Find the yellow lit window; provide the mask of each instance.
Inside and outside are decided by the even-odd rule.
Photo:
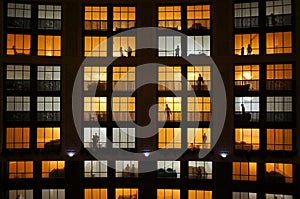
[[[160,121],[177,122],[181,121],[182,116],[181,109],[181,97],[159,97],[158,100],[159,105],[158,110],[158,120]]]
[[[131,66],[123,66],[119,67],[115,66],[113,68],[113,88],[114,90],[123,91],[131,91],[135,90],[135,67]]]
[[[124,7],[114,7],[113,10],[113,31],[115,31],[127,29],[132,28],[136,26],[136,8],[134,7],[126,7],[122,6]]]
[[[211,67],[209,66],[188,66],[187,71],[187,79],[189,84],[187,86],[188,90],[204,91],[210,90],[211,84]]]
[[[179,6],[159,6],[158,9],[158,27],[169,28],[179,30],[181,30],[181,7]]]
[[[212,191],[204,190],[188,190],[188,199],[212,199]]]
[[[210,148],[211,140],[211,135],[210,128],[188,128],[187,131],[187,145],[189,149],[195,149],[193,148],[200,149],[208,149]]]
[[[48,149],[55,147],[53,148],[59,149],[60,147],[60,127],[49,127],[45,128],[37,128],[37,148],[50,148]]]
[[[170,199],[168,198],[176,199],[180,199],[180,189],[157,189],[157,199]]]
[[[181,148],[181,129],[179,128],[159,128],[158,137],[158,148]]]
[[[182,85],[181,81],[182,83],[181,76],[182,78],[181,71],[181,67],[179,66],[159,66],[158,69],[158,82],[159,82],[158,86],[158,90],[161,91],[167,91],[171,90],[172,91],[177,90],[181,90]]]
[[[45,35],[38,35],[38,53],[37,51],[38,56],[61,56],[61,36]]]
[[[238,150],[244,150],[248,151],[253,150],[259,150],[260,146],[260,139],[259,141],[260,134],[260,130],[258,129],[242,128],[238,128],[236,129],[235,130],[235,149]]]
[[[63,161],[42,161],[42,178],[64,178],[65,174],[65,162]]]
[[[20,127],[18,128],[6,128],[6,148],[9,149],[16,149],[29,148],[30,146],[30,128],[24,128]]]
[[[293,146],[292,142],[293,140],[292,129],[267,129],[267,150],[269,150],[274,151],[272,150],[279,151],[292,151]]]
[[[138,161],[116,161],[116,171],[115,176],[118,178],[122,177],[129,178],[137,178],[138,176]]]
[[[235,55],[258,55],[259,53],[259,34],[235,34]]]
[[[135,120],[135,98],[133,97],[113,97],[112,100],[112,110],[113,120],[116,121],[128,121]]]
[[[257,177],[257,163],[253,162],[233,162],[232,165],[232,178],[233,180],[248,181],[256,181]]]
[[[87,56],[94,57],[106,57],[107,55],[107,37],[103,36],[85,36],[84,39],[84,56],[87,57]]]
[[[252,90],[256,91],[259,90],[259,71],[260,73],[259,65],[236,65],[235,68],[235,90],[238,91],[247,91]]]
[[[133,36],[114,36],[113,39],[113,57],[131,57],[135,56],[136,40],[137,39]]]
[[[138,199],[138,189],[136,188],[116,188],[115,190],[115,194],[116,198],[115,199],[125,198]]]
[[[269,90],[292,90],[293,86],[292,84],[293,74],[292,64],[269,64],[267,65],[266,78],[266,89]]]
[[[210,161],[189,161],[188,168],[189,179],[212,179],[212,173],[213,169],[212,166],[212,162]]]
[[[210,28],[210,5],[194,5],[192,6],[187,6],[187,28],[190,30],[209,30]]]
[[[105,199],[109,198],[107,196],[107,189],[105,188],[100,188],[102,189],[94,188],[90,189],[86,188],[88,189],[84,189],[84,199]]]
[[[211,104],[210,97],[188,97],[187,100],[187,120],[190,121],[195,121],[208,122],[210,121],[211,111]]]
[[[85,6],[85,20],[84,24],[85,30],[92,30],[103,31],[107,30],[107,7],[103,6]]]
[[[293,166],[292,164],[278,163],[266,163],[265,166],[265,180],[266,182],[277,183],[293,183]]]
[[[33,161],[10,161],[9,164],[9,179],[20,178],[33,178]]]
[[[7,34],[7,52],[6,50],[7,55],[30,55],[31,45],[31,35],[21,34]]]
[[[85,92],[86,90],[95,92],[99,90],[101,90],[102,91],[107,89],[107,68],[104,66],[85,66],[84,69],[84,88]]]
[[[107,112],[107,98],[105,97],[84,97],[84,121],[104,121],[106,120]]]
[[[292,53],[292,33],[290,32],[275,32],[271,33],[267,33],[266,36],[266,53],[269,54],[279,54],[288,53]]]

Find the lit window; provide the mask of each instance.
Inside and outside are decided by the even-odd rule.
[[[7,6],[7,27],[10,28],[14,28],[29,29],[31,25],[30,21],[31,15],[31,5],[29,4],[12,3],[8,3]]]
[[[84,161],[84,177],[87,178],[102,178],[107,177],[107,161],[103,160],[88,160]]]
[[[7,96],[6,100],[6,118],[7,120],[16,121],[29,121],[30,119],[30,97],[28,96]]]
[[[38,29],[49,30],[61,30],[61,6],[59,5],[38,5]]]
[[[277,194],[265,194],[266,199],[277,199],[275,198],[282,199],[293,199],[293,196],[291,195]]]
[[[31,199],[35,198],[33,196],[33,190],[31,189],[27,189],[25,190],[9,190],[9,199],[14,199],[18,198],[27,199]]]
[[[107,7],[103,6],[85,6],[85,20],[84,24],[85,30],[89,30],[106,31],[107,29]]]
[[[47,35],[38,35],[38,49],[37,55],[40,56],[61,56],[61,36]]]
[[[40,91],[60,91],[61,86],[60,82],[61,78],[61,67],[59,66],[37,66],[37,90]]]
[[[107,55],[107,37],[103,36],[85,36],[84,39],[84,56],[87,57],[106,57]]]
[[[188,121],[192,121],[209,122],[211,118],[211,102],[210,97],[187,97],[187,119]]]
[[[43,128],[39,127],[41,128],[37,128],[37,148],[55,149],[59,149],[60,147],[60,128],[58,127],[51,127]]]
[[[7,65],[6,68],[6,90],[22,91],[26,91],[30,90],[30,66],[28,65]]]
[[[181,76],[182,78],[181,71],[181,67],[179,66],[159,66],[158,69],[158,90],[161,91],[168,91],[181,90],[182,84]]]
[[[288,53],[292,53],[292,32],[275,32],[271,33],[266,33],[266,53],[269,54],[273,54]]]
[[[177,30],[181,30],[181,7],[179,6],[159,6],[158,9],[158,27],[169,28]]]
[[[188,56],[193,55],[205,55],[209,56],[210,54],[210,36],[188,36],[187,39],[187,54]]]
[[[246,91],[255,91],[259,90],[259,74],[260,72],[259,65],[236,65],[235,68],[235,91],[241,92]]]
[[[50,199],[65,199],[65,189],[42,189],[42,198],[45,199],[43,198],[47,199],[45,198]]]
[[[265,163],[265,174],[264,178],[266,182],[275,183],[293,183],[293,166],[292,164],[278,163]]]
[[[212,146],[210,146],[211,142],[211,133],[210,128],[188,128],[187,131],[187,145],[189,149],[208,149]]]
[[[283,26],[292,25],[292,1],[290,0],[269,0],[267,1],[266,2],[266,25],[270,27],[277,26]]]
[[[124,7],[113,7],[113,31],[115,31],[127,29],[132,28],[136,26],[136,8],[134,7],[126,7],[122,6]]]
[[[212,179],[212,173],[213,169],[212,166],[212,162],[208,161],[189,161],[188,167],[188,171],[189,179]]]
[[[10,161],[9,164],[9,179],[22,178],[33,178],[33,161]]]
[[[158,148],[181,148],[181,129],[179,128],[159,128],[158,137]]]
[[[99,188],[94,188],[90,189],[84,189],[84,199],[107,199],[107,189],[105,188],[97,189]]]
[[[188,66],[187,69],[187,79],[189,84],[187,86],[188,90],[193,90],[191,89],[198,91],[206,91],[210,90],[211,84],[211,67],[209,66]]]
[[[117,188],[116,187],[115,192],[116,199],[123,198],[127,198],[138,199],[138,189],[136,188]]]
[[[260,130],[255,128],[236,128],[235,131],[235,149],[238,150],[244,150],[248,151],[253,150],[259,150],[260,146],[260,139],[259,141],[260,135]]]
[[[180,199],[180,189],[157,189],[157,199],[170,199],[168,198],[176,199]]]
[[[274,151],[292,151],[293,147],[293,136],[292,129],[267,129],[267,150]]]
[[[135,54],[136,38],[133,36],[114,36],[113,39],[113,57],[126,57],[126,54],[128,58],[129,57],[135,56]]]
[[[115,174],[117,178],[122,177],[138,177],[138,161],[116,161],[116,174]]]
[[[180,161],[157,161],[157,172],[158,178],[180,178]]]
[[[235,24],[235,28],[247,28],[258,27],[259,25],[259,3],[257,2],[252,2],[250,3],[235,3],[234,6],[234,14]]]
[[[123,66],[119,67],[115,66],[113,68],[113,90],[124,91],[134,91],[135,89],[135,67],[131,66]]]
[[[187,28],[190,30],[209,30],[210,28],[210,5],[194,5],[192,6],[187,6]]]
[[[65,176],[65,162],[63,161],[42,161],[42,178],[64,178]]]
[[[269,64],[267,65],[266,78],[266,89],[269,90],[292,90],[293,87],[292,82],[293,77],[292,64]]]
[[[291,96],[268,96],[267,99],[267,122],[292,122],[293,120],[293,100]]]
[[[105,121],[107,116],[107,98],[105,97],[84,97],[84,121]]]
[[[246,181],[256,181],[257,179],[257,163],[253,162],[233,162],[232,165],[232,178],[233,180]]]
[[[87,91],[102,91],[107,89],[107,68],[104,66],[85,66],[84,69],[84,90]]]
[[[113,120],[116,121],[134,121],[135,119],[135,98],[133,97],[113,97],[112,100],[112,110]]]
[[[257,194],[256,193],[246,192],[232,192],[232,199],[255,199],[257,198]]]
[[[158,55],[159,57],[170,56],[181,56],[181,37],[179,36],[159,36],[158,39]]]
[[[24,128],[21,127],[17,128],[6,128],[6,149],[16,149],[29,148],[30,146],[30,128]]]
[[[202,190],[188,190],[188,199],[212,199],[212,191]]]
[[[90,127],[85,127],[84,130],[84,147],[87,148],[105,148],[106,146],[106,137],[107,139],[106,132],[106,128]]]
[[[113,128],[113,134],[112,138],[113,148],[135,148],[135,128]]]
[[[180,122],[182,117],[181,108],[181,97],[159,97],[158,100],[159,107],[158,108],[158,120],[161,121],[176,122]]]
[[[243,97],[235,97],[235,118],[237,121],[248,122],[258,122],[259,120],[259,97],[255,97],[245,96]]]
[[[259,34],[235,34],[235,55],[258,55],[259,53]]]
[[[60,121],[60,97],[56,97],[40,96],[38,97],[37,98],[37,120],[40,121]]]
[[[25,34],[7,34],[7,55],[30,55],[31,45],[31,35]]]

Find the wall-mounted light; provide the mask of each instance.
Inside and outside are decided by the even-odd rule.
[[[227,158],[229,154],[228,152],[220,152],[220,156],[223,158]]]
[[[66,151],[66,153],[68,156],[69,157],[73,157],[76,153],[76,151],[72,149],[70,149]]]
[[[144,156],[147,157],[151,156],[150,155],[150,152],[144,152]]]

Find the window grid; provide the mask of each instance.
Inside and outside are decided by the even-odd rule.
[[[158,108],[158,119],[159,121],[176,122],[180,122],[182,118],[181,101],[181,97],[159,97],[158,100],[159,107]]]
[[[33,190],[31,189],[26,189],[22,190],[18,189],[20,190],[9,190],[9,199],[13,199],[17,198],[20,199],[18,198],[27,199],[33,199]]]
[[[259,78],[260,70],[259,65],[236,65],[235,68],[235,90],[238,91],[258,91],[259,89]]]
[[[29,178],[33,178],[33,161],[9,161],[9,179]]]
[[[187,39],[187,54],[188,56],[195,55],[203,55],[210,56],[210,41],[211,37],[210,35],[206,35],[204,36],[188,36]]]
[[[266,89],[269,90],[292,90],[293,88],[292,82],[293,76],[293,68],[292,64],[269,64],[265,67],[267,68],[266,75]]]
[[[181,148],[181,129],[179,128],[159,128],[158,137],[158,148]]]
[[[113,128],[113,137],[112,141],[113,145],[113,148],[135,148],[135,128]]]
[[[271,0],[272,1],[268,0],[270,1],[266,1],[266,24],[268,27],[283,26],[287,26],[292,25],[292,1],[290,0],[275,0],[277,1]]]
[[[84,90],[87,91],[102,91],[107,89],[107,67],[105,66],[84,66]]]
[[[60,91],[60,87],[61,87],[60,83],[61,79],[61,67],[59,66],[37,66],[37,91]]]
[[[157,189],[157,194],[158,198],[162,199],[166,199],[170,198],[175,199],[180,199],[180,189]]]
[[[293,164],[281,163],[265,163],[265,180],[266,182],[277,183],[293,183]]]
[[[187,69],[187,79],[189,84],[187,85],[187,89],[190,90],[206,91],[210,90],[211,86],[211,66],[188,66]],[[202,80],[204,81],[201,81]]]
[[[64,178],[65,176],[65,170],[64,172],[65,166],[65,162],[63,161],[42,161],[42,178]]]
[[[211,137],[210,128],[188,128],[187,131],[187,144],[188,148],[192,150],[195,149],[210,149],[211,139]]]
[[[30,55],[31,45],[31,35],[27,34],[7,34],[7,52],[6,50],[7,55]]]
[[[6,149],[22,149],[29,148],[30,146],[30,128],[24,127],[20,127],[16,128],[6,128]]]
[[[267,119],[266,117],[267,122],[291,122],[293,119],[293,100],[292,96],[267,96]]]
[[[157,174],[158,178],[180,178],[180,161],[157,161]]]
[[[105,36],[85,36],[84,39],[84,56],[87,57],[106,57],[107,55],[107,37]]]
[[[259,97],[249,96],[245,96],[241,97],[235,97],[235,117],[236,121],[245,122],[257,122],[259,121],[260,105],[259,103],[260,101]]]
[[[30,66],[28,65],[7,65],[6,68],[6,90],[22,91],[26,91],[30,90]]]
[[[60,149],[60,127],[48,127],[44,128],[42,127],[38,127],[37,130],[37,148],[39,148],[54,149],[56,146],[56,149]]]
[[[293,142],[292,144],[293,138],[293,133],[292,129],[269,129],[271,128],[267,129],[267,150],[272,151],[292,151],[293,147]]]
[[[107,176],[107,164],[108,164],[106,160],[85,160],[84,163],[84,177],[87,178],[106,178]]]
[[[30,17],[31,19],[31,6],[30,4],[12,3],[7,3],[7,27],[10,28],[14,28],[29,29],[31,26]]]
[[[135,36],[114,36],[113,39],[113,57],[126,57],[126,54],[128,58],[129,57],[135,56],[135,52],[136,40]]]
[[[158,69],[158,91],[168,91],[181,90],[182,84],[181,66],[159,66]]]
[[[134,28],[136,25],[136,8],[134,7],[127,7],[124,6],[120,7],[113,7],[113,31],[116,31],[124,29]]]
[[[187,97],[187,119],[188,121],[192,121],[209,122],[211,118],[211,102],[210,97]]]
[[[293,196],[291,195],[277,194],[265,194],[266,198],[267,199],[277,199],[275,198],[282,199],[293,199]]]
[[[244,150],[248,151],[255,150],[259,150],[260,148],[260,129],[252,128],[236,128],[235,131],[235,149],[238,150]]]
[[[6,99],[7,100],[6,105],[6,120],[11,121],[29,121],[30,119],[30,97],[28,96],[7,96]]]
[[[123,66],[119,67],[115,66],[113,68],[113,90],[122,91],[134,91],[135,89],[135,67],[131,66]]]
[[[38,47],[37,51],[38,56],[61,56],[61,36],[49,35],[38,35]]]
[[[257,198],[257,194],[256,193],[248,192],[232,192],[232,199],[255,199]]]
[[[188,199],[212,199],[212,191],[206,190],[188,190]]]
[[[105,97],[84,97],[84,121],[106,121],[107,117],[107,98]]]
[[[181,6],[159,6],[158,9],[158,27],[169,28],[177,30],[181,30]]]
[[[47,30],[61,30],[61,6],[59,5],[38,5],[38,29]]]
[[[105,6],[85,6],[85,20],[84,24],[85,30],[105,31],[107,31],[107,25],[108,27],[107,20],[107,7]]]
[[[251,34],[235,34],[235,55],[243,55],[241,56],[248,55],[259,55],[259,34],[257,33],[253,33]]]
[[[259,3],[257,2],[252,2],[250,3],[235,3],[234,6],[234,10],[235,10],[234,14],[235,24],[235,28],[247,28],[258,27],[259,25]]]
[[[90,188],[85,188],[84,191],[84,199],[107,199],[107,189],[105,188],[97,189],[99,188],[94,188],[88,189]]]
[[[213,169],[212,166],[212,162],[208,161],[189,161],[188,173],[189,179],[212,179],[212,173]]]
[[[210,5],[193,5],[191,6],[187,6],[187,26],[188,30],[209,30],[210,28]]]
[[[113,96],[112,101],[113,102],[112,107],[113,121],[134,121],[135,119],[135,97],[114,97]]]
[[[158,36],[158,56],[161,57],[166,57],[181,56],[182,51],[181,50],[181,37],[179,36]],[[176,52],[177,50],[177,54]]]
[[[106,148],[107,130],[106,128],[90,127],[85,127],[84,130],[84,147],[87,148]]]
[[[52,199],[65,199],[65,189],[42,189],[42,197],[43,199],[45,198],[49,199],[47,198]]]
[[[60,105],[61,105],[59,96],[38,96],[37,99],[37,120],[40,121],[60,121]]]
[[[117,159],[116,164],[116,170],[115,177],[118,178],[137,178],[138,176],[138,161],[118,161]]]
[[[115,191],[116,198],[130,198],[134,199],[134,198],[138,199],[138,189],[136,188],[116,188]]]
[[[292,53],[292,32],[273,32],[269,33],[266,33],[266,54],[281,54]]]
[[[257,177],[257,164],[254,162],[233,162],[232,165],[232,178],[233,180],[248,181],[256,181]]]

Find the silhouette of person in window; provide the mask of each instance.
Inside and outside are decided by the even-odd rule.
[[[203,83],[204,83],[203,77],[202,77],[200,73],[198,77],[197,84],[198,90],[201,90],[202,84]]]
[[[132,49],[129,45],[127,51],[128,57],[131,57],[132,55]]]
[[[202,170],[200,166],[199,166],[197,170],[197,176],[200,180],[202,177]]]
[[[92,140],[93,144],[93,148],[97,148],[97,144],[99,141],[99,137],[96,133],[94,136],[93,134]]]
[[[132,178],[133,176],[134,178],[135,172],[135,167],[133,163],[132,165],[130,174]]]
[[[171,110],[168,105],[167,103],[165,109],[165,110],[167,117],[167,121],[170,121],[170,116],[172,113],[171,114]]]
[[[180,49],[178,44],[177,47],[175,50],[175,56],[179,56]]]
[[[245,116],[245,108],[243,103],[241,104],[242,112],[242,116]]]
[[[123,48],[121,46],[120,49],[120,56],[123,57],[124,56],[123,52]]]
[[[250,44],[248,44],[247,51],[247,55],[251,55],[252,51],[252,48]]]
[[[241,51],[241,55],[244,55],[244,46],[242,46]]]
[[[202,136],[203,146],[204,148],[205,146],[203,145],[206,145],[207,136],[205,132],[204,132]]]

